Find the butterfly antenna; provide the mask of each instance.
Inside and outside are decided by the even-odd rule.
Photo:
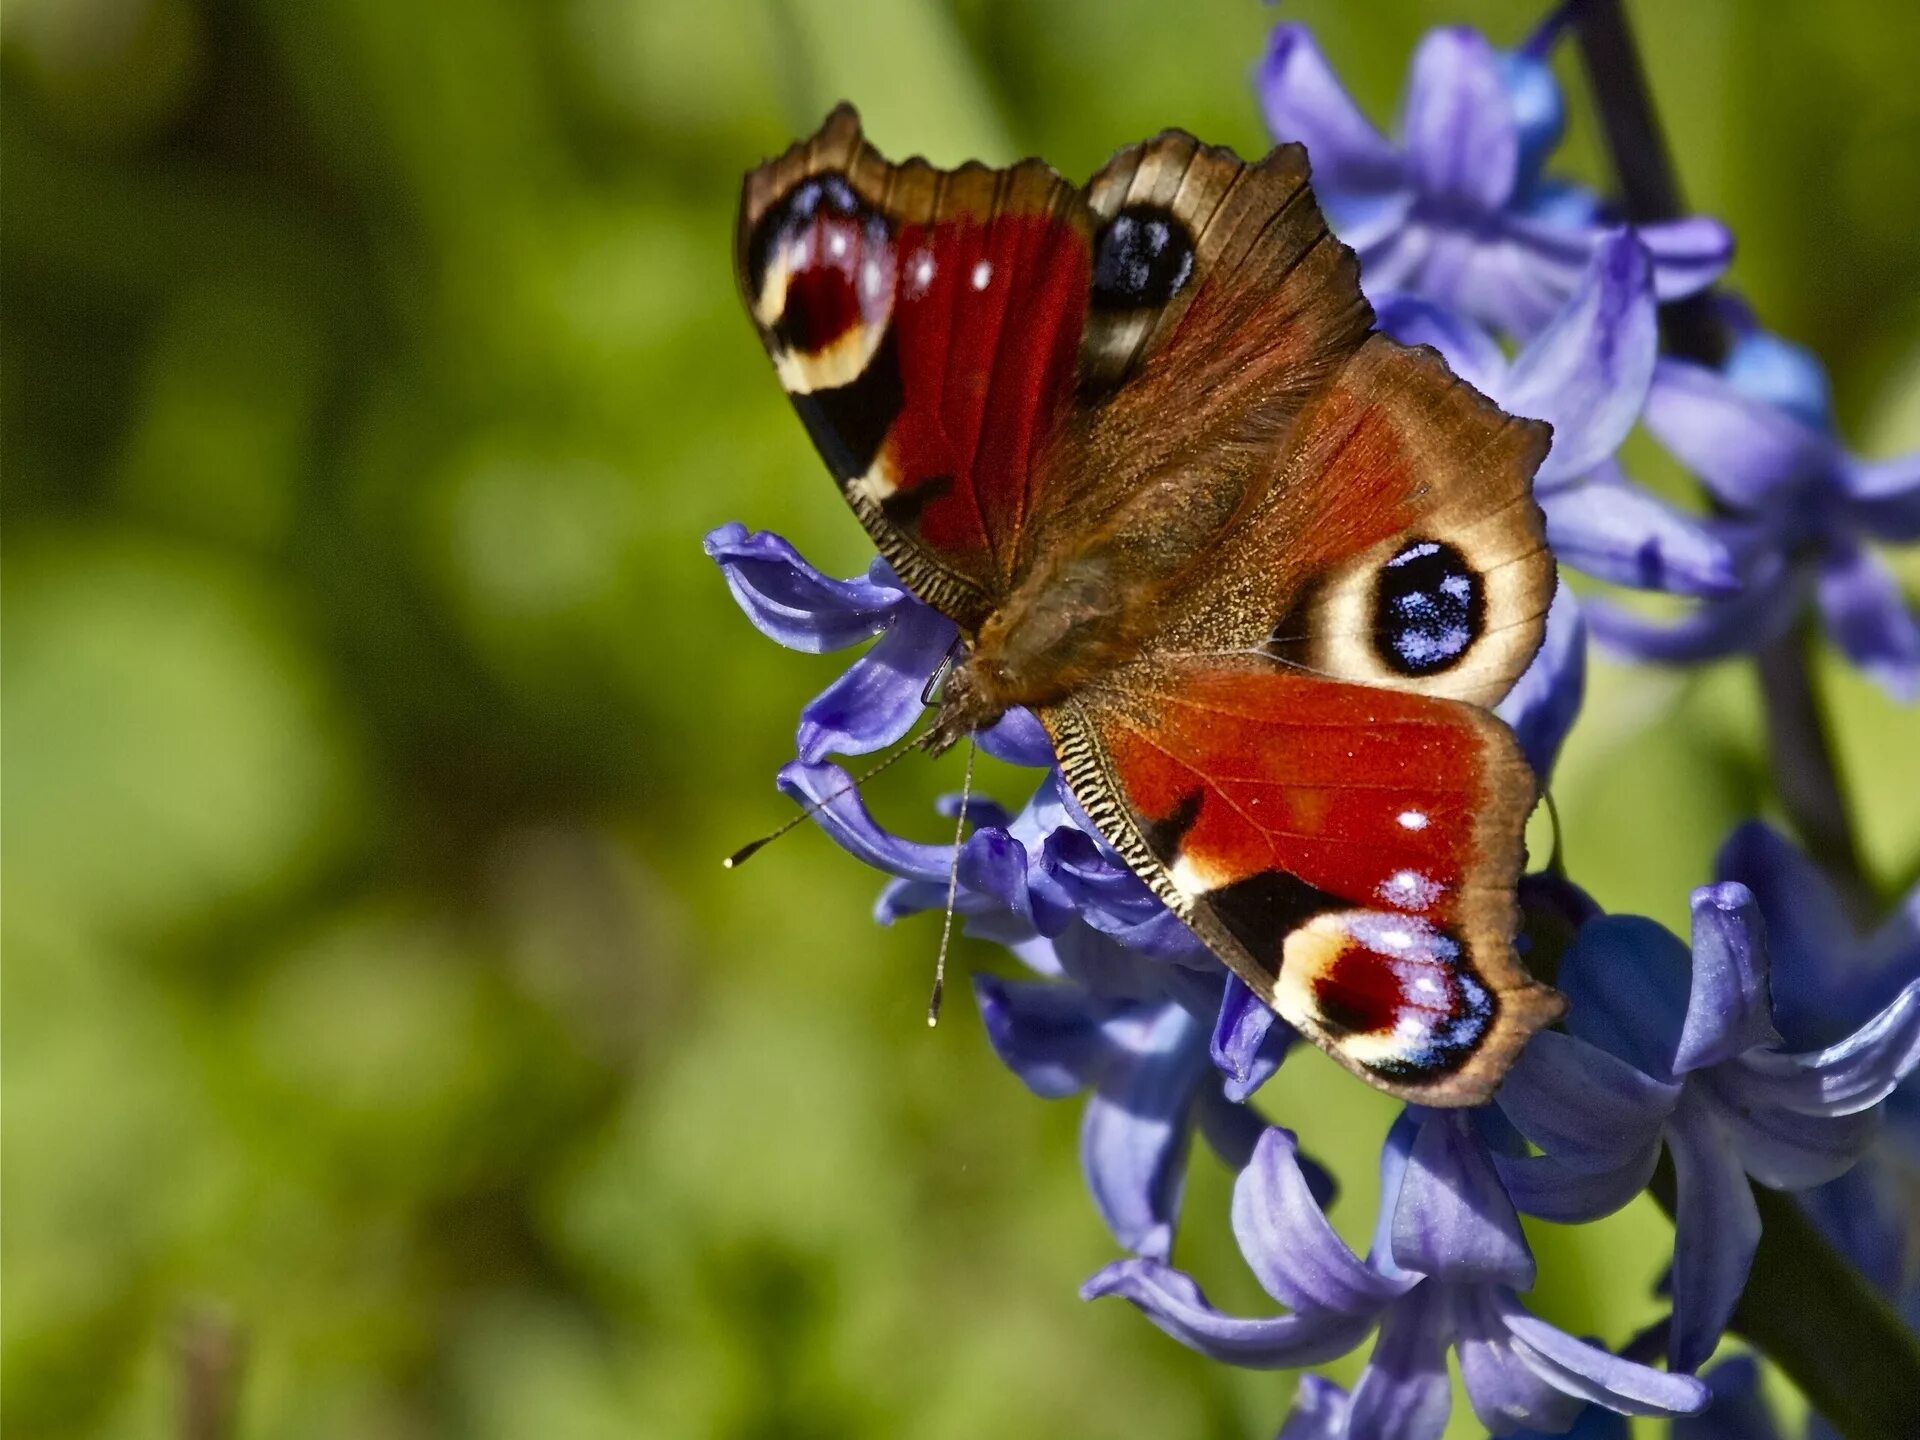
[[[738,867],[765,846],[793,830],[823,808],[846,795],[856,791],[867,782],[887,769],[906,754],[925,748],[934,732],[928,731],[889,754],[860,775],[832,793],[808,804],[795,815],[767,834],[739,848],[723,860],[723,867],[730,870]]]
[[[953,856],[950,866],[949,882],[936,968],[927,1013],[928,1027],[937,1026],[944,995],[944,978],[957,898],[960,848],[965,832],[976,751],[974,737],[970,734],[960,802],[958,809]]]

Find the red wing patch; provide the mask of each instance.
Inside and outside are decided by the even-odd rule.
[[[1532,778],[1504,726],[1473,707],[1420,695],[1325,680],[1255,657],[1219,657],[1136,665],[1049,719],[1077,799],[1159,894],[1280,1013],[1349,1066],[1391,1091],[1429,1105],[1482,1102],[1525,1037],[1560,1013],[1558,996],[1529,979],[1512,952],[1522,830],[1533,799]]]

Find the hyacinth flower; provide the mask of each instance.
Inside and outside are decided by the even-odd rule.
[[[1811,604],[1830,640],[1846,659],[1900,701],[1920,699],[1920,622],[1870,545],[1920,540],[1920,453],[1874,463],[1851,456],[1835,434],[1824,372],[1807,352],[1759,329],[1743,306],[1722,306],[1734,343],[1719,370],[1664,356],[1655,368],[1643,420],[1649,432],[1694,475],[1729,518],[1722,528],[1732,541],[1742,570],[1742,587],[1730,596],[1701,603],[1676,621],[1658,620],[1602,603],[1590,608],[1595,637],[1629,658],[1682,665],[1748,652],[1785,634]]]
[[[1776,831],[1757,821],[1735,829],[1720,851],[1715,870],[1720,881],[1744,883],[1753,895],[1768,932],[1774,1021],[1787,1046],[1803,1051],[1834,1043],[1897,1000],[1902,990],[1920,977],[1920,885],[1871,934],[1860,936],[1847,918],[1831,884],[1807,856]],[[1903,1308],[1910,1326],[1920,1327],[1920,1235],[1907,1198],[1920,1183],[1920,1077],[1909,1076],[1884,1102],[1885,1126],[1861,1162],[1839,1178],[1800,1194],[1800,1202],[1842,1255],[1880,1291]]]
[[[1411,292],[1520,338],[1536,333],[1575,290],[1590,258],[1613,228],[1596,196],[1545,177],[1544,168],[1564,129],[1564,101],[1543,52],[1557,26],[1517,52],[1500,52],[1473,30],[1452,28],[1429,32],[1413,55],[1398,146],[1381,135],[1345,93],[1305,26],[1285,23],[1276,29],[1254,80],[1270,131],[1277,140],[1304,142],[1311,159],[1316,194],[1336,234],[1359,253],[1367,293]],[[1656,295],[1663,301],[1698,292],[1718,278],[1732,256],[1731,234],[1715,220],[1691,218],[1638,228],[1650,254]]]
[[[1575,289],[1542,329],[1510,360],[1492,335],[1471,320],[1415,295],[1386,295],[1377,300],[1379,327],[1405,343],[1432,345],[1456,373],[1511,413],[1547,421],[1554,427],[1551,449],[1534,477],[1534,494],[1546,517],[1548,540],[1559,562],[1611,583],[1696,596],[1721,596],[1739,590],[1733,558],[1718,536],[1629,483],[1613,457],[1641,415],[1654,374],[1659,340],[1653,263],[1636,232],[1617,228],[1600,237]]]
[[[1669,1365],[1675,1371],[1694,1371],[1710,1356],[1741,1294],[1759,1236],[1759,1218],[1748,1181],[1795,1192],[1832,1181],[1866,1153],[1881,1119],[1880,1103],[1920,1062],[1920,978],[1911,979],[1890,1002],[1851,1032],[1817,1050],[1784,1049],[1769,1004],[1769,964],[1764,923],[1750,890],[1730,881],[1694,891],[1692,949],[1651,920],[1611,915],[1585,924],[1562,960],[1557,981],[1571,1003],[1565,1034],[1545,1034],[1521,1057],[1496,1101],[1501,1112],[1541,1154],[1499,1153],[1494,1162],[1508,1193],[1523,1211],[1563,1223],[1583,1223],[1615,1210],[1647,1186],[1663,1146],[1673,1160],[1677,1190]]]
[[[1510,1201],[1474,1123],[1461,1112],[1408,1110],[1390,1132],[1381,1157],[1381,1209],[1370,1254],[1357,1257],[1335,1233],[1299,1166],[1293,1136],[1277,1128],[1265,1132],[1235,1186],[1231,1220],[1243,1255],[1260,1284],[1288,1313],[1268,1318],[1232,1317],[1213,1308],[1191,1278],[1159,1259],[1136,1258],[1112,1264],[1087,1283],[1083,1295],[1124,1297],[1173,1338],[1214,1359],[1249,1368],[1294,1368],[1347,1352],[1377,1327],[1376,1345],[1349,1400],[1318,1387],[1308,1394],[1309,1414],[1296,1418],[1298,1433],[1364,1436],[1372,1440],[1434,1440],[1445,1430],[1452,1403],[1446,1356],[1455,1352],[1475,1414],[1495,1433],[1506,1435],[1523,1424],[1563,1431],[1589,1402],[1631,1416],[1693,1413],[1707,1403],[1708,1391],[1697,1378],[1654,1370],[1564,1333],[1529,1314],[1517,1297],[1534,1282],[1534,1261]]]

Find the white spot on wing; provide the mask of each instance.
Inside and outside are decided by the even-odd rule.
[[[986,260],[982,259],[975,264],[971,273],[971,286],[977,291],[984,291],[992,280],[992,265]]]
[[[1400,826],[1411,831],[1420,831],[1425,829],[1429,822],[1428,816],[1423,812],[1415,810],[1405,810],[1398,815],[1397,820]]]

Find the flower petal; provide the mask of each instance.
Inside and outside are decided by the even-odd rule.
[[[829,763],[809,764],[795,760],[781,769],[776,780],[781,791],[803,805],[818,805],[812,819],[837,843],[865,864],[901,878],[945,882],[953,853],[952,846],[911,842],[886,832],[874,822],[850,776],[843,768]]]
[[[1862,528],[1875,538],[1886,542],[1909,543],[1920,539],[1920,452],[1883,462],[1850,462],[1843,478],[1850,501],[1850,507]]]
[[[1691,664],[1754,651],[1784,633],[1800,610],[1808,593],[1801,571],[1774,564],[1762,566],[1736,596],[1700,602],[1678,620],[1662,622],[1624,609],[1602,597],[1590,599],[1583,608],[1591,636],[1600,643],[1632,659],[1667,664]]]
[[[1372,1321],[1325,1312],[1288,1315],[1256,1320],[1227,1316],[1212,1308],[1197,1285],[1187,1276],[1161,1261],[1133,1258],[1107,1266],[1082,1286],[1081,1297],[1088,1300],[1114,1295],[1132,1302],[1159,1328],[1183,1344],[1217,1361],[1251,1369],[1287,1369],[1329,1361],[1352,1350],[1372,1327]]]
[[[1210,1046],[1211,1058],[1224,1077],[1226,1099],[1244,1103],[1278,1068],[1297,1034],[1235,976],[1228,975]]]
[[[1317,1375],[1307,1374],[1300,1378],[1293,1402],[1276,1440],[1349,1440],[1348,1424],[1349,1396],[1338,1385]]]
[[[1657,362],[1644,416],[1648,430],[1720,500],[1739,511],[1764,511],[1794,490],[1818,484],[1838,470],[1842,457],[1832,440],[1781,409],[1744,395],[1714,370],[1665,357]]]
[[[1055,762],[1052,744],[1044,728],[1031,711],[1020,706],[1009,710],[993,725],[978,733],[980,748],[990,755],[1012,764],[1037,768],[1051,767]]]
[[[1394,293],[1374,300],[1378,328],[1408,346],[1429,345],[1439,352],[1457,377],[1490,395],[1498,395],[1506,382],[1507,360],[1496,340],[1482,326],[1452,310],[1414,294]]]
[[[1329,1224],[1299,1163],[1295,1137],[1287,1130],[1268,1128],[1235,1183],[1232,1210],[1233,1227],[1245,1260],[1267,1292],[1287,1307],[1296,1311],[1323,1310],[1355,1317],[1374,1315],[1417,1283],[1410,1278],[1390,1279],[1358,1258]]]
[[[1559,1224],[1583,1224],[1613,1213],[1635,1200],[1653,1177],[1661,1147],[1656,1141],[1609,1164],[1589,1168],[1548,1155],[1528,1156],[1494,1155],[1494,1165],[1517,1211]]]
[[[1403,125],[1408,173],[1425,198],[1488,212],[1500,210],[1514,192],[1520,143],[1512,99],[1503,85],[1496,53],[1484,36],[1462,26],[1429,31],[1413,57]]]
[[[1707,1088],[1714,1101],[1717,1119],[1743,1170],[1755,1181],[1771,1188],[1798,1191],[1825,1184],[1848,1172],[1861,1159],[1881,1131],[1882,1111],[1874,1108],[1833,1116],[1807,1115],[1757,1102],[1736,1067],[1711,1071]]]
[[[1616,465],[1608,462],[1587,476],[1538,495],[1546,516],[1549,545],[1560,564],[1617,585],[1701,597],[1727,597],[1740,591],[1739,577],[1732,551],[1707,524],[1682,513],[1627,481]]]
[[[1765,927],[1751,891],[1735,881],[1697,888],[1692,895],[1692,979],[1686,1018],[1674,1057],[1676,1075],[1722,1063],[1753,1049],[1777,1045],[1780,1039],[1772,1023]]]
[[[1631,230],[1621,229],[1601,240],[1579,286],[1555,318],[1519,352],[1497,399],[1511,413],[1547,421],[1554,427],[1551,450],[1536,475],[1536,485],[1547,486],[1585,473],[1615,453],[1640,414],[1651,381],[1658,343],[1658,325],[1647,254]]]
[[[1762,822],[1750,821],[1737,827],[1723,844],[1716,860],[1716,878],[1745,884],[1754,896],[1765,924],[1770,958],[1774,1018],[1789,1045],[1812,1049],[1837,1036],[1832,1001],[1845,972],[1854,970],[1858,944],[1832,885],[1813,862],[1786,837]]]
[[[1819,1051],[1798,1053],[1758,1052],[1741,1058],[1740,1094],[1756,1104],[1774,1105],[1808,1115],[1837,1116],[1852,1114],[1877,1104],[1920,1065],[1920,979],[1913,980],[1884,1008],[1851,1035]]]
[[[1111,1055],[1102,1023],[1113,1015],[1113,1002],[1101,1002],[1075,986],[1033,982],[1010,982],[986,975],[975,975],[972,983],[987,1035],[999,1059],[1039,1097],[1053,1099],[1074,1094],[1090,1085]]]
[[[1697,216],[1639,226],[1636,231],[1651,256],[1656,296],[1662,303],[1689,296],[1716,282],[1731,262],[1736,245],[1729,229],[1718,220]]]
[[[1086,1107],[1081,1130],[1082,1166],[1094,1203],[1117,1242],[1137,1255],[1165,1259],[1170,1251],[1184,1180],[1189,1134],[1189,1112],[1198,1080],[1208,1065],[1203,1028],[1181,1006],[1168,1002],[1157,1009],[1137,1007],[1109,1021],[1105,1032],[1116,1050]]]
[[[1703,1414],[1674,1422],[1671,1440],[1781,1440],[1781,1434],[1760,1390],[1759,1366],[1751,1355],[1739,1355],[1718,1363],[1702,1377],[1712,1391],[1712,1403]]]
[[[1906,603],[1899,584],[1875,557],[1858,545],[1835,544],[1819,570],[1817,597],[1828,636],[1854,666],[1875,680],[1892,697],[1906,704],[1920,698],[1920,623]]]
[[[1495,1099],[1500,1109],[1527,1138],[1549,1155],[1589,1169],[1615,1166],[1639,1156],[1657,1137],[1679,1099],[1679,1087],[1650,1077],[1631,1064],[1571,1034],[1543,1030],[1522,1050]]]
[[[1507,1435],[1523,1424],[1551,1432],[1564,1432],[1584,1407],[1583,1399],[1563,1392],[1535,1370],[1521,1354],[1500,1313],[1493,1287],[1478,1286],[1460,1291],[1455,1298],[1458,1333],[1455,1341],[1462,1377],[1476,1415],[1494,1435]]]
[[[1558,588],[1551,603],[1541,649],[1494,712],[1511,727],[1531,768],[1543,782],[1549,777],[1565,739],[1577,717],[1584,694],[1586,667],[1586,629],[1573,592],[1563,585]]]
[[[1668,1349],[1669,1368],[1676,1372],[1694,1372],[1712,1355],[1743,1289],[1760,1234],[1760,1219],[1745,1172],[1734,1149],[1704,1101],[1689,1092],[1668,1130],[1668,1143],[1676,1178],[1676,1234],[1672,1275],[1673,1309]]]
[[[1692,959],[1686,946],[1656,921],[1635,915],[1606,915],[1582,927],[1561,962],[1557,983],[1569,1001],[1567,1032],[1623,1060],[1659,1082],[1672,1081],[1672,1067],[1686,1013]]]
[[[1699,1413],[1712,1398],[1706,1384],[1689,1375],[1665,1373],[1612,1354],[1606,1350],[1570,1336],[1527,1312],[1515,1296],[1504,1292],[1495,1298],[1496,1309],[1516,1342],[1516,1353],[1558,1389],[1623,1414],[1642,1416],[1672,1416]]]
[[[917,605],[877,560],[870,577],[836,582],[813,568],[783,538],[769,532],[748,533],[745,526],[729,522],[705,536],[705,552],[719,564],[730,590],[751,622],[766,635],[788,648],[817,654],[853,645],[883,629],[897,608]]]
[[[878,642],[829,687],[803,708],[796,736],[796,754],[804,763],[816,764],[830,755],[865,755],[901,740],[924,713],[922,691],[958,634],[953,623],[925,605],[899,605]]]
[[[1431,1111],[1423,1118],[1409,1155],[1393,1218],[1390,1246],[1395,1263],[1406,1270],[1449,1281],[1502,1283],[1526,1290],[1534,1283],[1535,1265],[1512,1205],[1483,1142],[1458,1112]]]
[[[1268,128],[1276,142],[1304,142],[1310,155],[1316,192],[1332,213],[1349,194],[1374,195],[1394,190],[1402,184],[1401,156],[1353,104],[1304,26],[1284,23],[1273,30],[1266,54],[1255,73],[1255,84]]]
[[[1450,1287],[1426,1281],[1387,1311],[1369,1361],[1354,1389],[1349,1412],[1349,1435],[1380,1440],[1438,1440],[1445,1430],[1451,1409],[1451,1391],[1445,1356],[1451,1338]]]

